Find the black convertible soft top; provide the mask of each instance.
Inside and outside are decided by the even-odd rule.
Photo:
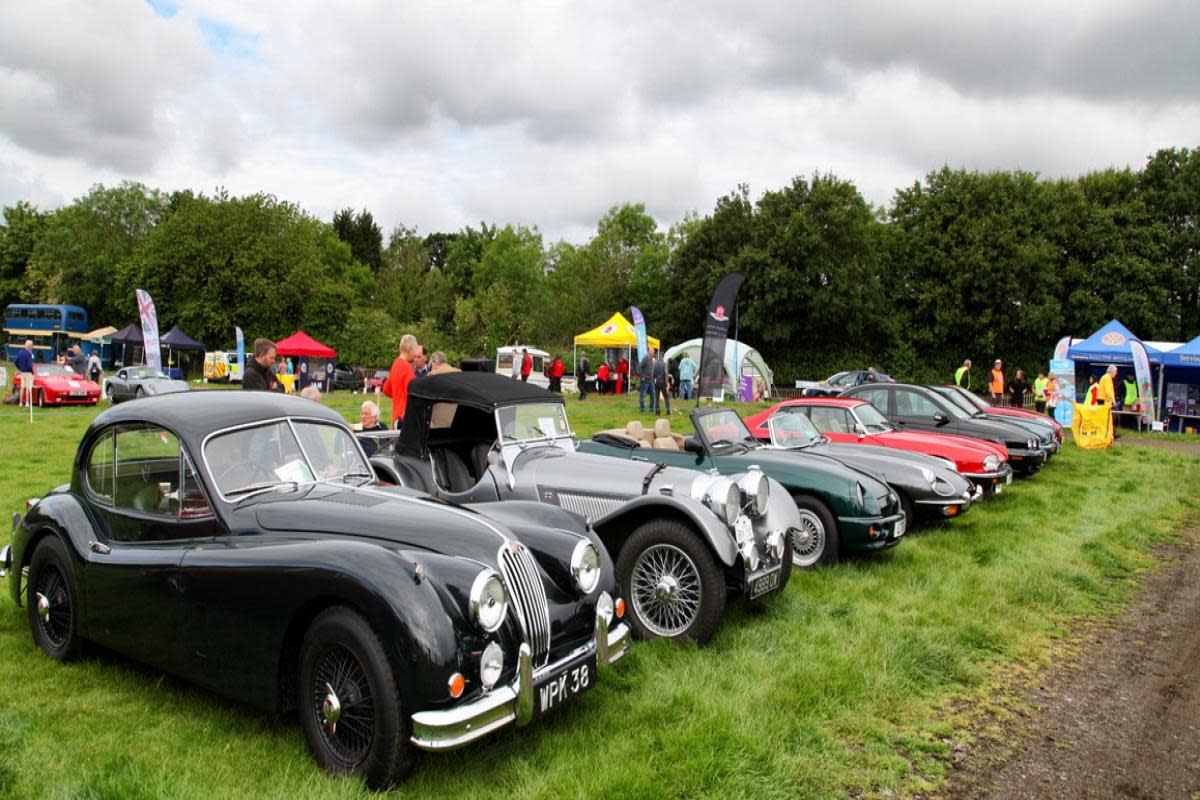
[[[465,372],[450,372],[416,379],[409,384],[408,393],[410,404],[413,399],[438,402],[447,402],[492,408],[515,403],[542,402],[562,402],[562,397],[539,387],[495,373]]]

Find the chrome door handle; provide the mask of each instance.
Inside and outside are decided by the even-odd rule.
[[[111,548],[105,544],[94,541],[89,541],[89,545],[92,552],[99,554],[106,555],[111,553]]]

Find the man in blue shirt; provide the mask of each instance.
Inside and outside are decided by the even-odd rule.
[[[693,382],[698,368],[697,364],[686,352],[679,364],[680,390],[680,398],[689,400],[694,399],[693,392]]]
[[[33,353],[33,340],[26,340],[23,349],[19,351],[14,361],[15,368],[20,377],[21,401],[28,397],[32,403],[33,374],[32,376],[34,362]]]

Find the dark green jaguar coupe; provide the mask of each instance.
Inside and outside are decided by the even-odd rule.
[[[651,431],[635,420],[622,429],[603,431],[580,444],[580,451],[733,475],[757,468],[780,483],[792,494],[803,522],[800,534],[793,534],[794,565],[808,567],[835,561],[842,551],[883,549],[895,545],[905,532],[907,523],[897,494],[878,477],[847,466],[831,457],[801,451],[772,449],[759,443],[734,411],[727,409],[701,409],[691,414],[695,435],[686,437],[671,431],[669,421],[661,418]]]

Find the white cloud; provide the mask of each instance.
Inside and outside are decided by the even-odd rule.
[[[900,5],[747,2],[565,4],[550,2],[361,2],[346,4],[180,0],[178,13],[165,20],[144,3],[7,3],[0,12],[0,164],[22,165],[0,184],[0,205],[29,197],[72,198],[96,183],[132,178],[165,189],[227,187],[232,193],[271,192],[327,219],[340,207],[369,208],[385,230],[400,222],[427,232],[487,222],[537,224],[549,238],[583,239],[612,204],[641,201],[665,227],[691,209],[708,212],[717,198],[746,181],[754,196],[812,172],[831,172],[854,183],[876,205],[942,163],[974,169],[1028,169],[1053,177],[1114,165],[1136,167],[1159,146],[1192,146],[1200,115],[1200,51],[1188,40],[1200,21],[1200,6],[1182,2],[1017,3],[994,7],[928,0]]]

